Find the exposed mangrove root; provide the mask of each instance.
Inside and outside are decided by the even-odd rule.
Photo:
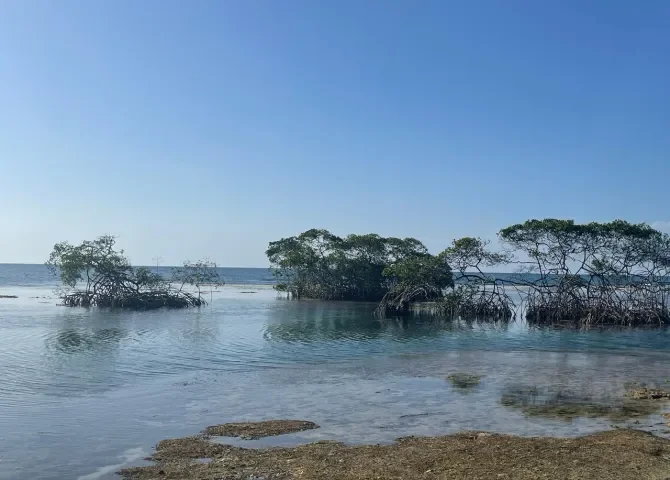
[[[193,295],[192,294],[174,289],[168,289],[156,291],[131,291],[119,293],[114,295],[110,294],[93,293],[84,291],[79,291],[64,293],[61,297],[63,305],[73,307],[86,307],[95,306],[100,307],[145,310],[155,309],[164,307],[173,308],[181,308],[202,306],[207,304],[204,298]]]
[[[413,286],[395,288],[385,294],[375,311],[375,316],[383,318],[409,314],[411,304],[416,302],[429,301],[438,298],[442,295],[441,291],[428,285],[419,285],[421,286],[411,285]]]
[[[502,286],[495,283],[488,284],[482,283],[474,283],[460,286],[448,293],[433,306],[434,314],[451,318],[460,318],[468,320],[501,320],[506,321],[512,319],[515,314],[515,305]]]
[[[657,302],[650,298],[636,298],[617,290],[611,294],[589,295],[583,288],[577,288],[571,291],[547,288],[542,291],[531,292],[527,297],[525,315],[528,322],[534,324],[571,324],[583,326],[612,325],[625,326],[670,325],[670,311],[665,303]]]

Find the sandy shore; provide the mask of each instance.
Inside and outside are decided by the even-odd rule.
[[[475,432],[468,432],[439,437],[403,438],[390,445],[350,446],[335,442],[324,441],[288,448],[247,449],[213,442],[207,434],[179,439],[165,440],[159,443],[153,458],[155,465],[127,469],[120,472],[124,478],[142,480],[156,479],[245,480],[295,479],[306,480],[441,479],[571,479],[670,479],[670,441],[635,430],[620,429],[577,438],[533,438]],[[275,435],[281,423],[268,423],[268,433]],[[261,425],[253,431],[260,436],[265,425]],[[295,421],[286,421],[287,428],[295,428]],[[216,428],[210,427],[206,431],[215,432]]]

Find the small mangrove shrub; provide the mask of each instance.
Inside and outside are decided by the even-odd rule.
[[[199,306],[207,304],[200,294],[200,287],[204,278],[217,284],[222,284],[216,272],[216,265],[210,262],[201,262],[193,268],[175,271],[172,280],[182,282],[179,288],[174,287],[172,282],[145,267],[133,268],[122,250],[115,250],[115,237],[107,235],[92,241],[85,241],[78,245],[72,245],[66,242],[56,244],[46,264],[54,274],[59,276],[62,284],[58,291],[62,304],[66,306],[123,308],[139,310],[154,309],[163,307],[180,308]],[[198,289],[198,296],[185,291],[182,287],[186,284],[195,285]]]

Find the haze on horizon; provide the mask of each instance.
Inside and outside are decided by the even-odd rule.
[[[339,234],[372,232],[387,236],[415,236],[436,253],[454,238],[468,235],[494,238],[499,228],[531,218],[573,218],[578,221],[642,220],[670,233],[667,191],[670,118],[670,3],[663,1],[484,1],[480,2],[406,1],[329,2],[252,0],[219,2],[146,0],[141,2],[10,0],[0,3],[0,262],[43,263],[57,241],[76,242],[114,233],[134,264],[149,264],[159,255],[167,266],[208,256],[223,266],[265,267],[267,243],[317,226]]]

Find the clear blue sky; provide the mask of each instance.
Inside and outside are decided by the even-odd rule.
[[[457,237],[474,234],[493,239],[500,228],[533,217],[573,218],[580,221],[624,219],[670,227],[670,1],[370,1],[327,1],[3,0],[0,5],[0,262],[44,262],[55,242],[116,234],[134,263],[147,263],[160,254],[168,265],[207,256],[227,266],[266,266],[264,251],[269,241],[314,227],[327,228],[338,234],[371,232],[420,238],[435,252]]]

